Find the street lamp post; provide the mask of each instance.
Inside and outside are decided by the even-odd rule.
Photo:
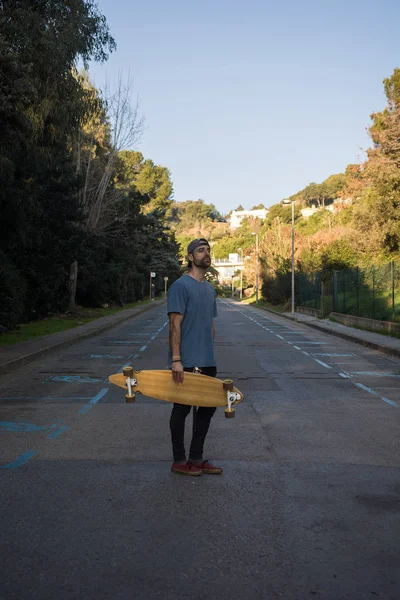
[[[150,302],[154,300],[153,293],[153,286],[152,279],[156,277],[156,273],[154,272],[150,272],[149,283],[149,298]]]
[[[242,248],[238,248],[238,252],[240,252],[240,262],[242,263],[240,271],[240,300],[242,300],[243,288],[243,257]]]
[[[256,304],[258,304],[259,290],[259,234],[254,232],[251,234],[256,236]]]
[[[291,313],[294,314],[295,312],[295,278],[294,255],[294,201],[291,201],[288,199],[283,200],[283,204],[287,205],[291,204],[292,212],[292,230],[291,234],[292,242],[292,255],[291,259],[292,263],[291,268]]]

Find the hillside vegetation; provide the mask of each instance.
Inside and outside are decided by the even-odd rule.
[[[312,182],[289,198],[295,205],[295,258],[297,271],[307,273],[315,272],[328,273],[336,269],[384,265],[392,260],[400,261],[400,69],[395,69],[393,74],[383,82],[388,104],[383,111],[372,114],[369,132],[373,145],[367,152],[367,160],[362,164],[349,164],[343,173],[331,175],[321,183]],[[202,203],[202,210],[208,219],[194,221],[185,217],[176,228],[178,240],[184,242],[192,235],[185,236],[185,226],[191,234],[208,235],[211,241],[214,258],[222,258],[233,252],[241,252],[247,257],[245,273],[245,285],[255,285],[255,232],[259,234],[260,269],[266,296],[272,301],[286,302],[290,296],[291,248],[291,207],[280,201],[269,208],[266,220],[252,219],[243,221],[242,226],[234,231],[218,229],[213,206]],[[301,209],[313,206],[319,209],[307,219],[301,216]]]

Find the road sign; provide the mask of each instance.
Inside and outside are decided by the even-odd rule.
[[[155,272],[151,272],[151,277],[154,278],[156,277],[156,273]]]

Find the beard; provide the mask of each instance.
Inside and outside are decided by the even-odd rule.
[[[194,259],[193,261],[193,265],[199,268],[202,268],[207,269],[211,264],[211,260],[209,257],[205,257],[199,260]]]

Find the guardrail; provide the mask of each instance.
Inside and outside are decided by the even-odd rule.
[[[244,264],[244,262],[239,260],[236,260],[238,261],[231,259],[227,258],[225,259],[213,259],[212,264],[217,265],[221,265],[219,266],[226,265],[237,265],[239,266]]]

